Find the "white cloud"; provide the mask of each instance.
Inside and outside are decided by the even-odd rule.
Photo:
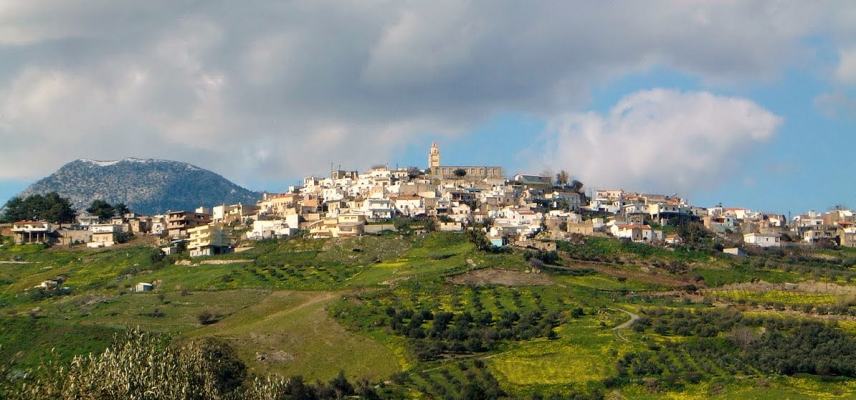
[[[605,115],[594,113],[575,113],[559,116],[552,121],[544,135],[540,154],[544,157],[542,163],[565,168],[575,176],[598,187],[623,187],[644,190],[677,191],[686,194],[698,189],[709,188],[740,166],[740,155],[773,136],[782,119],[749,100],[731,97],[717,96],[707,92],[683,92],[661,89],[633,93],[622,99]]]
[[[418,134],[460,135],[501,112],[525,113],[546,119],[584,105],[593,86],[658,64],[714,82],[740,82],[775,78],[781,70],[802,59],[808,35],[856,25],[853,14],[838,13],[844,3],[829,2],[705,1],[549,1],[532,3],[509,0],[438,1],[416,2],[377,0],[355,2],[326,0],[219,2],[182,1],[58,0],[41,2],[15,2],[0,7],[0,178],[36,178],[75,158],[109,159],[130,156],[169,158],[190,161],[245,183],[287,178],[324,170],[332,162],[357,168],[394,158],[395,152]]]

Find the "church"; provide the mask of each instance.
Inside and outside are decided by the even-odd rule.
[[[428,165],[429,173],[432,178],[445,179],[462,179],[471,180],[494,179],[504,179],[502,167],[496,166],[441,166],[440,161],[440,151],[437,143],[432,143],[428,158]],[[455,172],[462,169],[466,174],[460,177]]]

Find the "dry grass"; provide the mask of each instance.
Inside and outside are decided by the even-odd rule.
[[[327,314],[326,307],[341,295],[334,292],[310,292],[278,291],[270,294],[255,305],[211,325],[203,327],[188,333],[189,337],[215,336],[225,339],[235,347],[241,359],[245,361],[253,372],[261,374],[301,375],[309,379],[330,379],[342,368],[351,377],[383,378],[399,370],[400,366],[392,350],[366,336],[347,331]]]
[[[497,269],[481,269],[454,276],[448,279],[450,282],[461,285],[470,285],[481,286],[490,285],[513,286],[535,286],[552,285],[553,281],[548,274],[530,272],[530,273],[513,270]]]

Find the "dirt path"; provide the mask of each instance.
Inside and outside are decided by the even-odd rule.
[[[446,356],[443,360],[453,360],[451,361],[460,360],[477,359],[482,360],[486,360],[509,353],[513,352],[515,350],[507,350],[497,353],[493,353],[481,354],[477,353],[471,354],[454,354]],[[425,369],[421,370],[421,372],[429,372],[441,369],[447,367],[441,364],[442,365],[435,366]]]
[[[279,311],[266,315],[263,319],[263,321],[269,321],[280,317],[284,315],[292,314],[298,311],[311,306],[334,299],[338,294],[335,292],[323,292],[323,293],[311,298],[292,307],[283,309]]]
[[[627,314],[630,318],[629,320],[613,328],[612,329],[620,339],[626,342],[630,341],[621,334],[621,330],[627,329],[631,327],[634,322],[641,318],[639,315],[623,309],[613,308],[606,308],[608,309],[621,312]]]

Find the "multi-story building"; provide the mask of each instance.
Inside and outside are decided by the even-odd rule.
[[[838,223],[838,237],[840,246],[845,247],[856,247],[856,224],[850,223]]]
[[[191,257],[206,256],[228,253],[231,250],[229,238],[220,226],[212,224],[206,224],[187,229],[189,239],[187,247]]]
[[[186,211],[169,212],[166,219],[169,238],[178,239],[188,238],[188,230],[195,227],[208,224],[211,222],[211,218],[210,214]]]
[[[334,237],[350,237],[362,235],[365,231],[366,218],[363,214],[355,213],[349,213],[345,214],[340,214],[337,218],[337,227],[333,234]]]
[[[116,244],[119,240],[120,230],[119,226],[112,224],[99,224],[88,227],[91,234],[90,242],[86,246],[92,248],[110,247]]]
[[[250,216],[257,214],[259,210],[259,206],[242,204],[238,204],[228,205],[220,205],[212,208],[212,222],[219,223],[224,223],[228,224],[238,222],[244,223],[252,217]]]

